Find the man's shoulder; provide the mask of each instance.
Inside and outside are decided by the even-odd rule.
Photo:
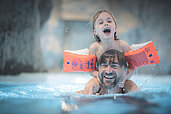
[[[100,86],[97,78],[94,78],[90,79],[86,85],[84,90],[84,94],[90,94],[88,95],[96,94],[96,93],[100,88]]]
[[[136,84],[131,80],[126,80],[125,84],[124,85],[125,93],[136,91],[138,91],[138,88]]]
[[[94,85],[99,84],[98,80],[95,76],[94,78],[91,78],[88,82],[87,84],[90,85]]]

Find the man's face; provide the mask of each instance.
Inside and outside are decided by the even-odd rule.
[[[101,62],[101,64],[99,66],[99,74],[98,76],[99,80],[104,87],[106,88],[110,88],[114,87],[125,73],[127,71],[124,68],[124,66],[121,67],[119,64],[117,57],[117,55],[115,59],[115,60],[107,58],[106,57],[105,61]]]

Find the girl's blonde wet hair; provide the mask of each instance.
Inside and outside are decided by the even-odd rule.
[[[106,10],[101,10],[99,11],[94,15],[92,20],[93,24],[93,31],[95,29],[94,24],[95,26],[95,22],[100,14],[103,12],[105,12],[111,15],[111,16],[115,23],[116,28],[117,27],[116,22],[113,15],[112,14],[112,13]],[[101,40],[99,36],[94,34],[94,36],[97,42],[101,42]],[[114,34],[114,40],[119,40],[117,37],[116,32]]]

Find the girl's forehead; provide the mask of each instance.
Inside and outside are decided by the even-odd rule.
[[[100,14],[97,19],[98,20],[104,18],[111,18],[112,19],[111,13],[110,15],[108,12],[104,12],[100,13]]]

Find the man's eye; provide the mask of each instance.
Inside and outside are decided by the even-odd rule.
[[[109,65],[105,64],[101,64],[101,67],[105,68],[106,67]]]
[[[115,69],[117,69],[121,67],[117,64],[111,64],[110,66]]]

